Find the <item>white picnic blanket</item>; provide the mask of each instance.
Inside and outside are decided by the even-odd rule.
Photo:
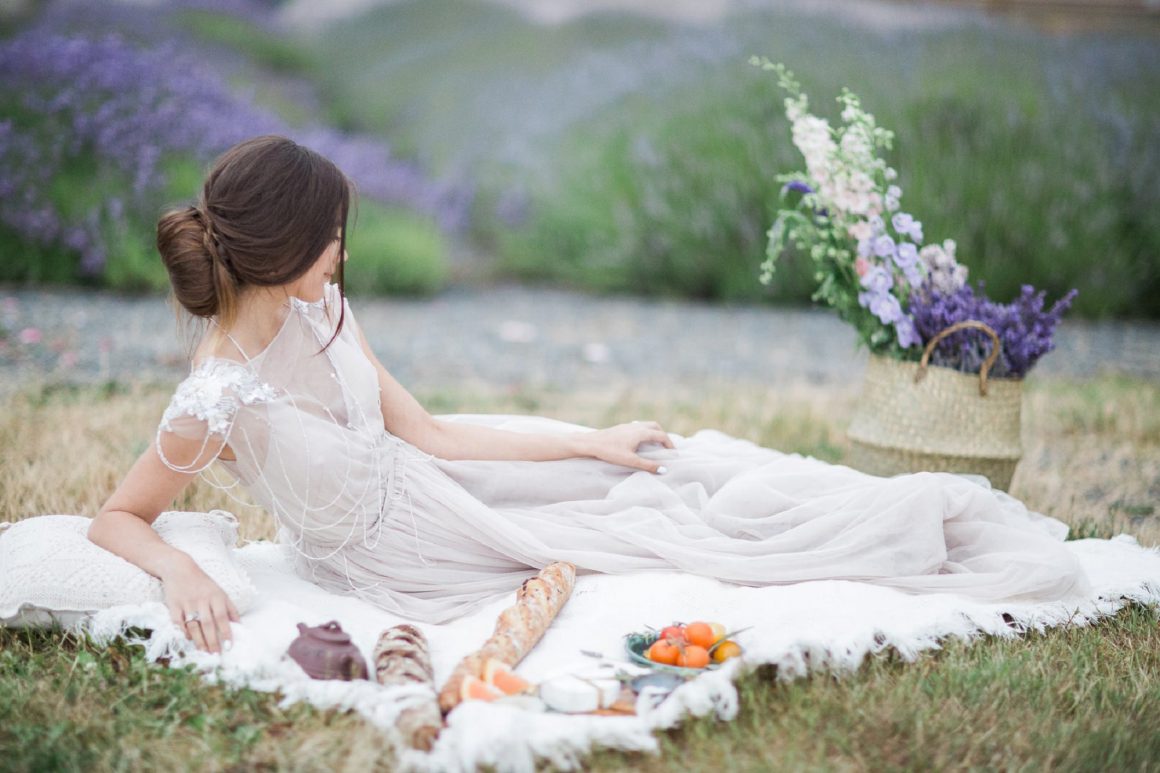
[[[720,621],[731,629],[753,626],[737,637],[746,649],[746,656],[688,682],[654,709],[642,701],[637,716],[605,717],[537,713],[512,706],[473,701],[454,710],[432,753],[401,751],[400,768],[411,770],[467,771],[486,765],[504,771],[532,770],[538,758],[564,768],[576,767],[593,746],[656,751],[655,729],[676,726],[685,716],[713,714],[727,721],[741,709],[733,680],[760,664],[777,664],[779,679],[792,679],[817,668],[842,673],[856,669],[866,655],[893,646],[906,660],[935,647],[943,637],[1016,636],[1023,630],[1092,622],[1121,608],[1128,601],[1160,603],[1160,550],[1140,547],[1133,538],[1123,535],[1111,540],[1080,540],[1067,543],[1089,574],[1094,595],[1071,602],[987,604],[949,595],[914,595],[858,582],[822,581],[759,588],[741,587],[687,574],[589,575],[578,577],[573,595],[537,647],[516,670],[534,683],[558,673],[579,672],[597,663],[580,649],[601,653],[606,659],[628,663],[621,636],[644,627],[700,619]],[[234,627],[234,647],[220,656],[199,652],[170,621],[161,603],[110,608],[78,623],[101,642],[135,626],[153,629],[143,644],[150,659],[169,657],[171,667],[194,663],[208,680],[282,693],[284,704],[305,700],[318,706],[355,710],[390,733],[397,714],[417,696],[416,687],[385,689],[372,682],[314,681],[284,655],[301,621],[313,626],[337,619],[369,660],[380,631],[403,621],[358,599],[333,595],[295,576],[281,546],[260,540],[237,549],[237,556],[259,590],[259,602]],[[419,626],[430,640],[437,684],[442,684],[460,658],[480,646],[492,632],[497,614],[514,601],[508,598],[448,624]]]

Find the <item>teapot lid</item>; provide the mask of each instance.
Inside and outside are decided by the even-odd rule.
[[[337,621],[330,621],[322,625],[316,627],[303,629],[302,634],[311,638],[334,644],[349,644],[351,641],[349,634],[343,631]]]

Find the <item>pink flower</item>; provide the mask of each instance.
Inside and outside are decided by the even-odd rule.
[[[854,270],[859,277],[863,277],[870,269],[870,264],[864,257],[858,257],[855,261],[854,266]]]
[[[27,345],[34,345],[40,343],[42,339],[41,331],[37,328],[33,327],[28,327],[20,331],[18,338],[21,343]]]
[[[78,359],[77,352],[69,350],[62,353],[59,358],[58,363],[59,367],[63,369],[70,369],[76,366]]]
[[[848,227],[848,232],[850,236],[859,241],[870,239],[873,234],[873,228],[870,222],[863,220]]]

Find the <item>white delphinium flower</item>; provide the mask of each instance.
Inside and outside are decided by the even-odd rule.
[[[874,232],[871,224],[868,220],[862,220],[850,225],[847,230],[850,236],[860,242],[869,240]]]
[[[836,148],[829,123],[824,119],[805,113],[793,121],[792,130],[792,139],[806,161],[807,173],[818,185],[823,196],[829,198],[826,191],[827,187],[832,184],[833,173],[832,164]],[[794,100],[787,100],[787,107]]]

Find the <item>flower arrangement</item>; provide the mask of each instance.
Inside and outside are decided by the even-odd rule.
[[[785,65],[754,56],[752,65],[777,74],[780,87],[788,93],[784,107],[792,128],[792,141],[804,157],[806,170],[778,176],[782,200],[797,205],[781,209],[768,233],[767,255],[761,267],[761,283],[770,284],[780,255],[791,245],[811,257],[819,287],[812,297],[835,308],[841,318],[856,329],[860,341],[874,353],[902,360],[919,360],[924,344],[950,325],[967,320],[980,320],[997,331],[1002,345],[999,361],[991,373],[998,377],[1020,378],[1054,345],[1053,332],[1078,291],[1073,290],[1045,311],[1043,293],[1025,285],[1021,296],[1008,305],[993,302],[967,284],[968,269],[957,261],[954,240],[926,244],[922,222],[901,208],[902,193],[897,173],[879,154],[892,148],[893,132],[878,126],[873,115],[864,110],[857,96],[845,88],[839,98],[842,122],[838,127],[811,113],[808,98]],[[934,364],[976,373],[993,345],[989,336],[970,328],[940,340],[931,358]]]

